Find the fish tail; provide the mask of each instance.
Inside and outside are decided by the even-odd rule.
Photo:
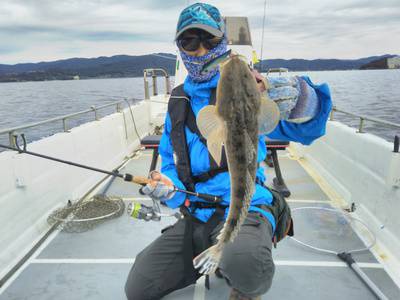
[[[200,269],[199,272],[206,275],[214,273],[218,267],[222,252],[222,248],[217,245],[212,246],[201,253],[193,259],[193,264],[195,269]]]

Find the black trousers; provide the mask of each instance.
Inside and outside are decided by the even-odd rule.
[[[271,285],[275,267],[271,256],[272,238],[271,224],[258,213],[250,212],[233,243],[227,244],[224,249],[219,267],[221,273],[229,285],[247,296],[254,297],[266,293]],[[180,220],[149,245],[137,256],[134,264],[128,276],[125,288],[126,294],[129,300],[152,300],[159,299],[177,289],[184,278],[183,240],[186,224],[185,220]],[[193,223],[193,242],[194,256],[202,251],[204,223]],[[216,238],[225,223],[221,222],[212,232],[210,237],[213,243],[216,243]]]

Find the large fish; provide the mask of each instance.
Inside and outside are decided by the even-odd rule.
[[[203,108],[197,116],[197,124],[201,133],[207,140],[207,146],[210,153],[219,165],[222,154],[222,146],[224,146],[230,175],[231,195],[229,213],[223,228],[217,238],[218,242],[193,259],[194,267],[204,274],[209,274],[215,272],[220,260],[223,249],[226,243],[233,241],[247,215],[255,187],[255,180],[257,165],[258,137],[259,133],[267,133],[273,130],[279,121],[279,109],[275,103],[261,96],[254,78],[246,62],[236,55],[228,59],[221,67],[221,75],[217,89],[216,106],[209,105]]]

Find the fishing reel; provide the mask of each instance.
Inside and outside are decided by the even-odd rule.
[[[181,212],[177,212],[173,214],[169,214],[161,213],[160,205],[159,205],[158,201],[157,201],[153,199],[153,206],[148,206],[134,201],[130,203],[129,204],[127,208],[127,214],[133,218],[143,220],[147,222],[148,221],[160,221],[162,216],[163,217],[174,217],[178,219],[182,218]]]

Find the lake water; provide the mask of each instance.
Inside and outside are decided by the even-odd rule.
[[[123,78],[119,79],[99,79],[68,81],[29,82],[17,83],[0,83],[0,131],[3,129],[43,120],[88,109],[92,106],[98,106],[127,98],[134,98],[143,99],[144,94],[143,83],[143,78]],[[289,74],[308,75],[315,84],[325,82],[329,84],[331,90],[333,102],[338,108],[358,114],[374,117],[400,124],[400,70],[371,70],[367,71],[334,71],[312,72],[294,72]],[[53,134],[62,130],[62,121],[43,126],[38,128],[23,130],[29,141],[36,140]],[[400,135],[400,129],[385,127],[365,121],[365,131],[373,133],[392,142],[395,134]],[[68,121],[69,128],[76,126],[94,119],[95,114],[91,113]],[[358,119],[337,113],[334,118],[354,127],[358,126]],[[102,110],[100,116],[114,112],[115,108]],[[9,138],[3,134],[0,138],[0,143],[7,143]],[[162,93],[164,86],[164,81],[160,78],[159,85]]]

